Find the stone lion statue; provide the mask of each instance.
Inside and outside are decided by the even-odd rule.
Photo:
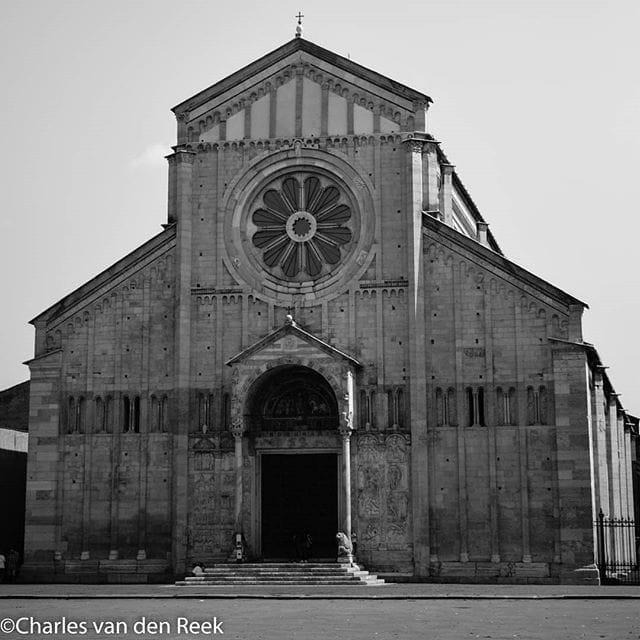
[[[338,556],[349,556],[353,553],[353,548],[352,543],[346,535],[346,534],[340,531],[336,534],[336,538],[338,546]]]

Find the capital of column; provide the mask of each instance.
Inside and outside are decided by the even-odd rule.
[[[177,145],[173,147],[172,146],[173,152],[165,157],[171,166],[178,165],[193,165],[197,154],[193,151],[187,149],[182,145]]]
[[[440,144],[437,140],[429,139],[428,139],[424,141],[423,146],[423,150],[427,153],[436,153],[438,148]]]
[[[455,165],[450,164],[442,163],[441,168],[443,175],[447,176],[451,176],[452,175],[455,168]]]
[[[338,430],[343,439],[349,439],[353,431],[352,415],[351,412],[343,411],[340,421],[339,428]]]
[[[424,144],[424,140],[413,138],[408,139],[403,142],[407,143],[409,149],[411,153],[418,154],[422,154]]]
[[[244,424],[242,418],[237,418],[232,421],[230,430],[235,439],[241,439],[243,435],[244,431]]]

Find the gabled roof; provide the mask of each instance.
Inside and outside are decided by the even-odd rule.
[[[288,42],[186,100],[173,107],[172,112],[191,111],[247,79],[276,64],[290,55],[299,51],[305,52],[346,72],[362,78],[388,91],[411,101],[423,101],[429,103],[433,102],[430,97],[326,49],[315,44],[303,38],[295,38]]]
[[[267,347],[286,335],[295,335],[333,358],[345,360],[351,364],[360,367],[361,363],[356,359],[348,354],[336,348],[303,329],[296,324],[290,316],[288,315],[284,325],[253,344],[228,360],[225,364],[228,366],[241,362]]]

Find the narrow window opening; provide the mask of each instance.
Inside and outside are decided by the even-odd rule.
[[[131,428],[131,404],[130,400],[128,396],[124,396],[122,405],[123,415],[123,432],[129,432]]]

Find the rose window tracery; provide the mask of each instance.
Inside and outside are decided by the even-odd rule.
[[[341,260],[343,249],[352,241],[352,231],[349,227],[352,215],[349,203],[338,187],[314,176],[287,177],[279,186],[270,188],[264,192],[261,206],[253,212],[251,220],[257,228],[252,237],[253,246],[262,251],[262,260],[268,268],[275,271],[280,270],[287,278],[295,278],[305,273],[312,279],[319,276]]]

